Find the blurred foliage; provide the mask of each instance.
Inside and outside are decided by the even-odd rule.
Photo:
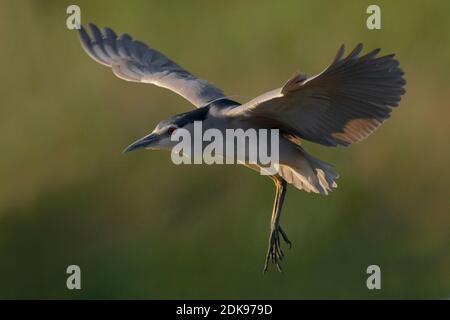
[[[0,163],[0,298],[191,298],[278,298],[442,298],[450,296],[449,123],[450,3],[442,1],[375,1],[382,9],[382,30],[370,31],[365,26],[367,6],[374,1],[141,1],[80,1],[83,24],[90,21],[128,33],[158,49],[203,78],[209,79],[242,102],[280,85],[298,69],[310,75],[318,72],[330,62],[341,42],[350,47],[362,41],[368,50],[380,46],[384,53],[396,52],[407,77],[407,93],[391,120],[365,142],[348,148],[327,148],[306,143],[305,148],[322,159],[335,164],[341,175],[338,190],[326,198],[289,189],[281,221],[295,246],[287,252],[283,275],[274,271],[262,276],[273,193],[272,182],[241,166],[174,166],[167,152],[138,152],[124,156],[121,148],[152,130],[158,120],[192,108],[186,101],[168,91],[152,86],[124,82],[90,59],[81,49],[75,32],[65,29],[66,8],[72,1],[0,1],[0,24],[2,73],[0,91],[0,144],[3,151]],[[366,267],[372,263],[382,266],[382,291],[369,291],[366,287]],[[67,265],[76,264],[82,268],[82,291],[65,289]]]

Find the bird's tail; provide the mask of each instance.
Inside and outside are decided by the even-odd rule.
[[[287,165],[284,164],[279,166],[278,172],[284,180],[299,189],[308,192],[320,193],[326,195],[338,186],[335,181],[339,176],[334,170],[333,166],[329,164],[319,160],[308,154],[300,147],[301,151],[301,155],[297,158],[295,163]]]

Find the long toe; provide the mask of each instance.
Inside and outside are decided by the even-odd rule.
[[[280,233],[278,228],[273,228],[270,235],[268,251],[266,257],[264,269],[264,273],[266,272],[268,268],[269,260],[274,264],[275,264],[279,272],[282,272],[281,263],[283,259],[284,255],[283,250],[282,252],[279,234]]]
[[[292,248],[292,243],[287,236],[287,235],[284,231],[280,225],[278,228],[278,230],[286,244],[288,244],[289,248]]]

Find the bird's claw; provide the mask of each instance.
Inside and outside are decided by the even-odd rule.
[[[269,242],[269,246],[268,251],[266,257],[264,269],[264,274],[268,268],[269,260],[271,260],[276,266],[279,272],[282,272],[281,263],[283,259],[284,255],[283,251],[281,248],[280,238],[280,234],[285,242],[288,244],[289,248],[291,248],[292,244],[285,233],[280,226],[275,226],[277,227],[272,228],[270,235]]]
[[[289,247],[290,250],[292,247],[292,242],[288,239],[287,235],[283,230],[280,225],[278,228],[278,229],[283,238],[283,239]]]

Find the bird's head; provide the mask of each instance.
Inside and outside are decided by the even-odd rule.
[[[209,107],[203,107],[189,112],[184,113],[173,116],[160,122],[151,133],[134,142],[125,148],[124,152],[129,152],[141,148],[153,150],[170,150],[179,142],[171,140],[171,137],[177,129],[183,128],[192,131],[194,121],[203,121],[207,114]]]

